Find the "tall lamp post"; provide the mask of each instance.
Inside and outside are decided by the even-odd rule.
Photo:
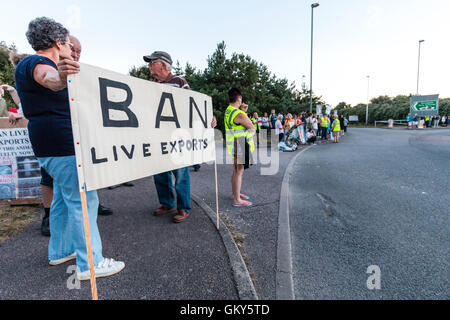
[[[421,47],[421,43],[422,43],[426,40],[419,40],[419,48],[418,61],[418,65],[417,82],[417,89],[416,94],[418,97],[419,93],[419,82],[420,66],[420,57]]]
[[[370,84],[370,76],[368,75],[367,77],[368,81],[367,98],[366,115],[366,125],[368,125],[369,111],[369,102],[370,102],[369,98],[370,94],[369,96]]]
[[[311,61],[310,80],[310,113],[312,113],[312,108],[313,110],[312,104],[313,106],[312,95],[312,85],[313,61],[313,18],[314,8],[318,7],[319,5],[319,3],[313,3],[311,6],[312,10],[310,11],[312,12],[311,15]]]

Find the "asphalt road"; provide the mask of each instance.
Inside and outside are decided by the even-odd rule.
[[[308,150],[296,163],[290,185],[291,199],[290,216],[295,295],[296,299],[450,299],[450,218],[450,130],[415,131],[376,129],[352,129],[341,143],[321,145]],[[367,284],[369,277],[377,275],[382,289],[369,290]],[[367,273],[369,266],[378,266],[380,274]]]

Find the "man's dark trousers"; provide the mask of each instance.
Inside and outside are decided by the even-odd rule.
[[[322,131],[321,138],[323,140],[327,140],[327,134],[328,128],[326,127],[322,127]]]

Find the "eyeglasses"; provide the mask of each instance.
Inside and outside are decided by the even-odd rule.
[[[164,61],[158,60],[155,61],[155,60],[152,61],[151,62],[150,60],[149,65],[152,65],[157,63],[161,63]]]
[[[73,52],[74,48],[74,45],[72,43],[68,42],[64,43],[68,45],[69,45],[70,48]]]

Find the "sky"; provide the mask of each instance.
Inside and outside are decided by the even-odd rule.
[[[286,78],[300,89],[304,78],[309,89],[310,77],[311,39],[311,1],[297,0],[282,0],[269,2],[249,0],[208,1],[204,0],[173,0],[169,2],[148,0],[110,1],[98,0],[61,2],[50,0],[36,1],[23,0],[18,4],[11,1],[1,4],[0,39],[8,44],[14,43],[20,52],[34,53],[25,36],[29,22],[36,17],[45,16],[50,17],[63,24],[81,41],[83,48],[81,62],[126,74],[134,66],[143,66],[142,56],[157,50],[166,51],[183,66],[188,62],[198,69],[205,69],[208,56],[212,55],[220,41],[225,41],[229,58],[233,52],[246,54],[263,63],[279,78]],[[450,28],[450,0],[321,0],[314,12],[313,91],[332,107],[343,101],[350,104],[367,103],[367,99],[383,95],[390,96],[416,94],[419,56],[419,40],[426,40],[421,45],[419,94],[438,94],[442,97],[450,97],[450,85],[447,79],[450,74],[450,43],[448,35]]]

